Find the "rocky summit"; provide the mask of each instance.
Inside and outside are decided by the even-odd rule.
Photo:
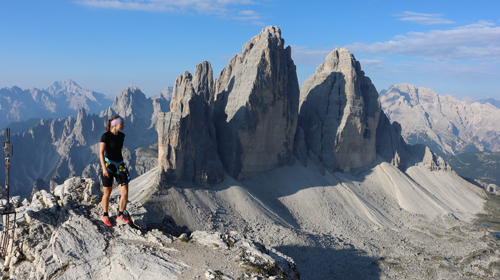
[[[56,187],[52,194],[43,190],[35,193],[31,202],[25,200],[21,203],[16,202],[17,222],[18,226],[15,230],[15,240],[8,245],[10,249],[2,265],[2,274],[4,279],[174,279],[190,279],[205,274],[207,279],[276,279],[285,277],[289,279],[299,279],[300,275],[290,258],[273,249],[267,249],[253,238],[237,232],[224,235],[218,232],[189,231],[176,225],[172,219],[166,216],[162,223],[147,223],[144,216],[148,213],[141,204],[132,202],[126,207],[133,225],[114,225],[110,228],[100,221],[102,210],[97,204],[101,197],[100,185],[91,179],[72,177]],[[117,209],[119,197],[111,197],[110,209]],[[113,216],[118,213],[110,212]]]
[[[254,37],[243,46],[243,51],[231,59],[229,63],[221,72],[215,83],[215,97],[214,120],[217,136],[218,150],[223,166],[232,177],[239,179],[247,178],[262,172],[287,164],[293,151],[293,144],[296,128],[298,109],[299,88],[295,66],[291,57],[291,47],[285,48],[280,29],[276,27],[266,27],[261,33]]]
[[[162,181],[173,183],[182,180],[205,185],[211,185],[221,182],[223,178],[223,169],[217,151],[215,129],[211,119],[212,114],[210,102],[213,102],[213,79],[212,69],[209,62],[204,62],[196,67],[194,78],[188,71],[177,78],[173,91],[173,96],[170,106],[171,112],[159,114],[158,128],[158,137],[159,167],[163,174]]]
[[[316,73],[312,75],[305,81],[300,93],[299,127],[303,130],[305,143],[309,155],[314,158],[318,158],[328,171],[343,170],[348,171],[352,168],[358,168],[374,162],[376,155],[376,131],[380,110],[377,91],[369,78],[365,76],[359,63],[346,48],[333,50],[326,58],[326,62],[322,64],[316,69]],[[305,154],[299,157],[304,158]]]
[[[230,176],[240,180],[291,163],[298,115],[299,90],[295,66],[292,60],[290,47],[284,49],[284,41],[281,37],[281,31],[276,27],[267,27],[243,46],[243,51],[234,57],[222,71],[217,79],[213,80],[212,68],[207,61],[196,66],[194,77],[188,72],[177,78],[174,88],[169,112],[161,115],[158,128],[159,160],[163,178],[168,182],[173,182],[180,178],[199,183],[213,184],[221,182],[223,178],[223,167]]]

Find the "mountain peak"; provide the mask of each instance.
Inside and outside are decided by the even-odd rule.
[[[402,125],[402,137],[410,144],[425,144],[440,156],[446,156],[458,153],[477,151],[488,151],[495,152],[500,150],[500,144],[496,140],[500,134],[500,126],[494,116],[498,116],[499,112],[490,101],[493,106],[485,105],[481,101],[476,102],[470,98],[464,98],[461,102],[449,95],[439,95],[430,89],[406,84],[401,84],[396,86],[391,86],[386,94],[380,96],[380,101],[384,110],[391,121],[396,121]],[[488,129],[477,129],[479,127]]]
[[[118,103],[123,102],[130,103],[132,99],[136,99],[145,100],[147,99],[144,93],[137,87],[132,85],[128,86],[130,87],[124,88],[120,91],[113,104]]]
[[[51,86],[46,89],[46,91],[52,92],[56,92],[62,90],[64,90],[70,92],[75,92],[75,90],[80,89],[82,89],[77,83],[70,79],[68,79],[64,81],[58,81],[54,82]]]

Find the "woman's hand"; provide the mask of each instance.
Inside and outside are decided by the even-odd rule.
[[[105,177],[109,177],[109,174],[106,168],[103,168],[102,175]]]

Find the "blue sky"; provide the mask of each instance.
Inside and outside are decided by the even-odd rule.
[[[305,81],[332,50],[339,47],[347,47],[361,63],[362,68],[379,91],[394,84],[407,83],[429,88],[441,95],[449,94],[458,99],[470,97],[476,100],[489,96],[500,100],[500,0],[456,1],[386,1],[382,0],[350,1],[216,0],[53,0],[49,1],[31,0],[1,0],[0,5],[0,87],[45,88],[57,81],[72,79],[82,87],[113,96],[129,85],[137,86],[148,96],[159,94],[166,86],[173,85],[176,77],[186,71],[193,72],[196,65],[204,60],[211,61],[215,78],[233,55],[240,52],[243,45],[265,27],[271,25],[280,27],[286,44],[291,46],[300,85]]]

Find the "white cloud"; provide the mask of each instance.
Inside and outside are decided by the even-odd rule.
[[[259,21],[255,21],[251,23],[254,25],[260,26],[264,26],[267,24],[265,22]]]
[[[382,42],[378,42],[370,44],[356,43],[346,46],[352,52],[376,54],[381,55],[395,55],[437,60],[466,59],[471,59],[481,61],[495,61],[500,62],[500,28],[489,22],[481,21],[478,23],[447,30],[434,30],[427,32],[410,32],[403,36],[399,35],[393,40]]]
[[[189,10],[194,10],[202,14],[214,14],[225,15],[232,12],[228,7],[239,5],[250,5],[257,4],[257,2],[250,0],[77,0],[73,2],[80,4],[97,8],[132,10],[159,12],[181,12]],[[252,11],[241,11],[244,12],[253,12],[252,19],[259,19],[258,14]],[[243,13],[242,18],[248,19],[249,15]]]
[[[233,17],[233,19],[242,20],[257,20],[261,18],[259,14],[257,12],[250,10],[243,10],[245,11],[240,11],[237,16]]]
[[[318,49],[311,48],[306,46],[301,46],[291,45],[292,53],[292,57],[295,63],[303,65],[314,65],[318,66],[322,63],[326,61],[326,57],[330,52],[334,50],[334,48],[327,48],[329,49],[323,47]]]
[[[387,71],[390,69],[387,69],[385,65],[383,60],[379,59],[359,59],[359,61],[363,70],[368,71],[374,71],[383,70]]]
[[[450,24],[455,23],[455,22],[441,18],[445,15],[439,14],[429,14],[417,13],[407,11],[402,14],[395,15],[399,17],[400,17],[399,20],[404,21],[408,21],[420,24],[428,25],[437,24]]]

